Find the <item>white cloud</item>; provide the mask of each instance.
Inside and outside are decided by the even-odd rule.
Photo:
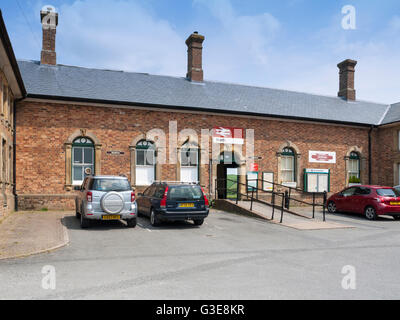
[[[356,68],[356,90],[359,99],[389,103],[400,101],[398,76],[400,69],[398,54],[400,50],[400,40],[397,36],[400,29],[400,16],[393,16],[387,23],[366,31],[360,23],[356,31],[342,30],[340,9],[323,28],[300,35],[266,11],[251,15],[243,15],[236,11],[230,0],[193,0],[192,20],[186,23],[191,29],[177,30],[173,21],[166,21],[138,0],[77,0],[71,4],[65,4],[57,8],[60,13],[59,26],[57,30],[57,51],[59,63],[91,67],[117,69],[185,77],[187,65],[185,40],[190,31],[196,30],[205,35],[203,65],[205,78],[209,79],[293,90],[335,96],[338,90],[338,71],[336,64],[346,58],[356,59],[359,63]],[[34,41],[27,42],[28,36],[18,34],[16,45],[23,58],[27,58],[28,52],[38,52],[32,58],[39,57],[40,49]],[[39,30],[38,12],[44,2],[37,0],[34,18]]]
[[[216,0],[212,1],[204,0],[195,0],[194,3],[199,10],[206,9],[213,16],[216,21],[216,25],[210,25],[204,24],[201,29],[205,31],[206,37],[204,55],[204,60],[205,78],[211,79],[247,83],[257,84],[264,77],[272,63],[269,56],[271,45],[280,28],[280,24],[277,19],[267,12],[251,16],[240,15],[236,13],[229,0]]]
[[[60,15],[60,21],[57,30],[57,51],[59,63],[133,71],[155,73],[170,75],[185,75],[186,49],[184,41],[168,21],[156,18],[154,14],[145,9],[138,1],[131,1],[84,0],[75,2],[71,5],[66,4],[58,8]]]

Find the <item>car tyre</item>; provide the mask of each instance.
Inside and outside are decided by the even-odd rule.
[[[137,224],[137,219],[135,218],[131,219],[130,219],[125,222],[127,222],[127,226],[130,228],[135,228]]]
[[[371,206],[368,206],[365,210],[365,217],[369,220],[376,220],[377,218],[377,216],[375,208]]]
[[[397,216],[393,216],[394,220],[400,220],[400,216],[398,214]]]
[[[84,216],[85,215],[81,214],[80,221],[80,225],[82,229],[84,229],[88,228],[90,223],[89,219],[84,218]]]
[[[152,207],[150,214],[150,222],[152,226],[156,226],[159,225],[159,222],[157,217],[156,216],[154,209]]]
[[[197,219],[193,220],[193,221],[196,226],[200,226],[204,223],[204,219]]]
[[[79,219],[81,218],[81,215],[79,209],[78,211],[79,206],[76,202],[76,218]]]
[[[332,214],[337,213],[337,208],[335,202],[331,201],[328,204],[328,212]]]

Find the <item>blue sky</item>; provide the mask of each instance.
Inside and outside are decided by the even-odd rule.
[[[57,31],[57,47],[58,63],[62,64],[180,76],[186,76],[186,47],[184,41],[190,33],[196,30],[205,36],[203,66],[206,79],[293,90],[335,96],[338,90],[338,74],[337,63],[347,58],[357,59],[356,86],[358,98],[364,100],[391,103],[400,101],[400,36],[400,1],[396,0],[345,0],[169,0],[47,0],[2,0],[1,8],[17,58],[39,60],[41,47],[41,26],[39,16],[40,7],[50,4],[55,6],[60,16]],[[341,23],[344,16],[341,11],[344,5],[353,5],[356,10],[356,30],[344,30]]]

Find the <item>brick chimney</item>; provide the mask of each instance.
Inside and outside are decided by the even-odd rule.
[[[203,48],[202,44],[205,38],[204,36],[200,35],[196,31],[190,35],[186,41],[186,45],[188,46],[188,70],[186,76],[188,80],[192,81],[203,82],[202,56],[202,48]]]
[[[357,61],[349,59],[347,59],[337,65],[339,69],[339,89],[338,96],[346,100],[355,101],[356,99],[356,91],[354,88],[354,80],[355,66],[357,65]]]
[[[55,49],[56,41],[56,28],[58,24],[58,13],[56,12],[54,7],[50,6],[44,6],[40,12],[41,21],[42,25],[43,38],[42,43],[41,60],[41,64],[56,65],[56,53]]]

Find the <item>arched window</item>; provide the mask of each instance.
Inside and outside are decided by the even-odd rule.
[[[197,147],[191,146],[187,141],[182,147],[180,151],[180,167],[181,173],[180,171],[181,182],[199,182],[199,151]]]
[[[92,140],[86,137],[79,137],[73,141],[72,148],[72,185],[81,185],[83,181],[86,176],[91,175],[95,173],[95,169],[94,162],[95,164],[94,149],[94,144]]]
[[[349,157],[348,166],[348,174],[349,178],[354,177],[358,179],[360,179],[360,155],[356,152],[351,152]]]
[[[136,185],[142,186],[151,185],[154,181],[156,177],[156,152],[154,143],[150,141],[146,140],[140,140],[136,145],[136,170],[135,174],[136,178]]]
[[[294,150],[291,148],[288,147],[284,148],[281,154],[281,179],[282,183],[292,182],[296,182],[296,159]]]

